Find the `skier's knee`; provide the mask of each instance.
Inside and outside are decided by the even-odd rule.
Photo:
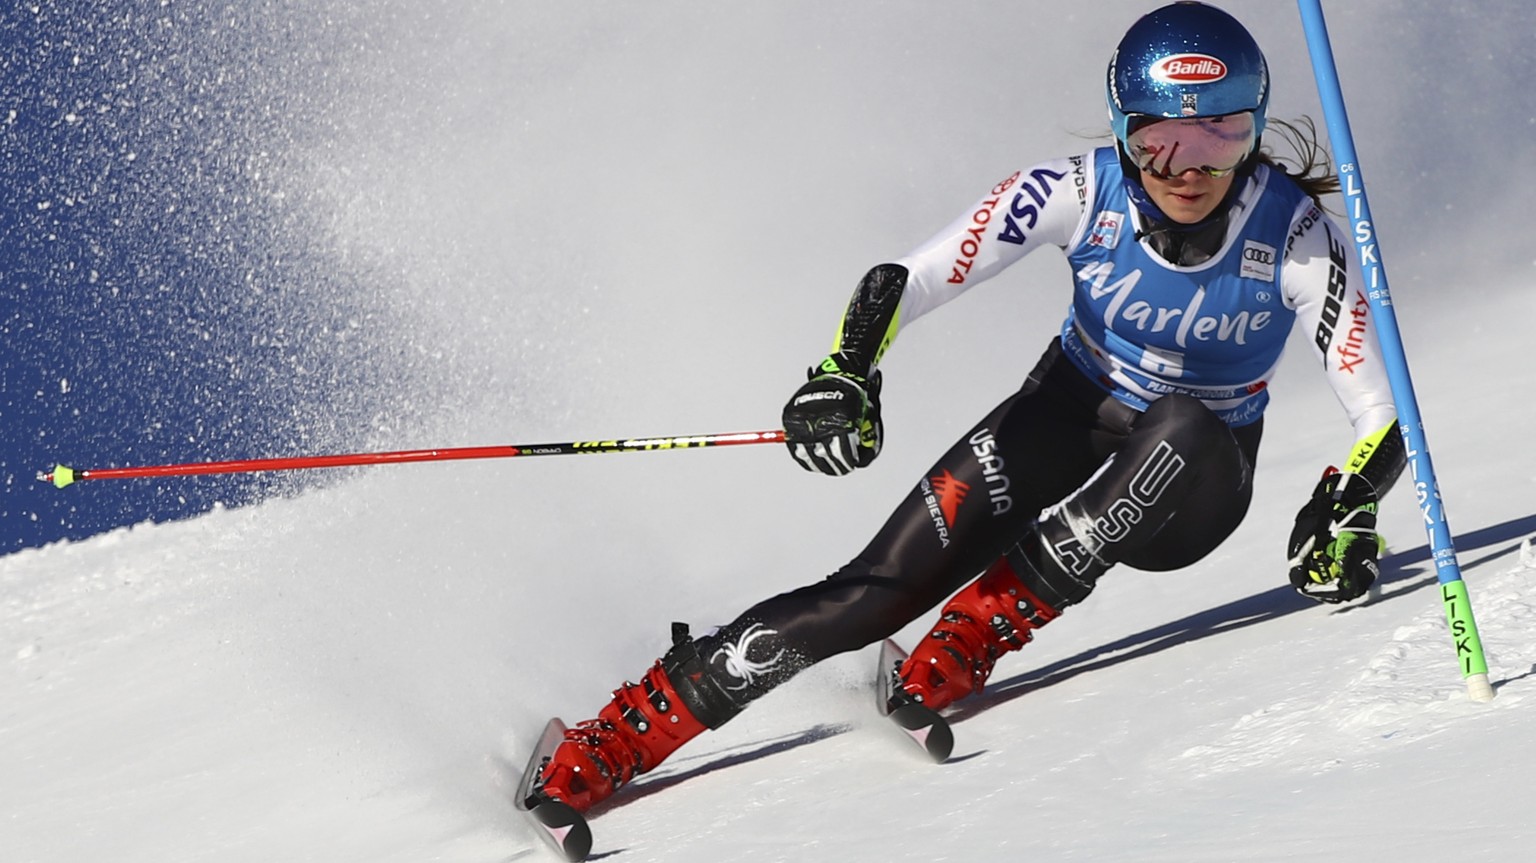
[[[1136,433],[1154,435],[1166,443],[1179,458],[1200,473],[1232,466],[1242,454],[1231,429],[1217,414],[1196,398],[1181,393],[1160,398],[1151,405],[1136,424]]]

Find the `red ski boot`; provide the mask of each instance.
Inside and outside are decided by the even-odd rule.
[[[936,625],[912,652],[899,671],[901,688],[905,695],[935,711],[969,695],[981,692],[997,660],[1002,654],[1020,649],[1032,639],[1031,632],[1061,614],[1024,585],[1006,557],[998,560],[980,577],[947,602]]]
[[[697,647],[684,628],[674,630],[674,647],[646,673],[638,685],[626,681],[594,720],[583,721],[569,731],[546,763],[530,794],[560,801],[583,813],[637,776],[655,768],[674,751],[706,729],[718,727],[740,710],[705,676]]]

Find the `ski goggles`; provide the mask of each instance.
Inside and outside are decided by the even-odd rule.
[[[1152,119],[1136,127],[1126,138],[1127,153],[1137,168],[1160,179],[1170,179],[1194,168],[1213,178],[1221,178],[1237,168],[1253,150],[1256,140],[1254,119],[1250,111],[1213,117]]]

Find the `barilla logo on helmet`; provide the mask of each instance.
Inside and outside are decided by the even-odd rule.
[[[1179,54],[1162,58],[1152,63],[1147,73],[1158,82],[1178,84],[1200,84],[1216,82],[1224,78],[1229,70],[1224,62],[1214,57],[1203,54]]]

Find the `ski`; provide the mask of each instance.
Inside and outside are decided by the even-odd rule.
[[[589,855],[592,845],[592,834],[584,816],[571,806],[533,793],[533,786],[544,765],[565,736],[566,726],[560,718],[551,718],[545,727],[519,781],[514,802],[516,808],[526,816],[538,834],[568,861],[582,861]]]
[[[908,696],[899,686],[899,669],[909,654],[891,639],[886,639],[880,649],[876,679],[877,710],[890,719],[935,762],[942,763],[950,756],[954,743],[953,734],[947,721],[940,714]]]

